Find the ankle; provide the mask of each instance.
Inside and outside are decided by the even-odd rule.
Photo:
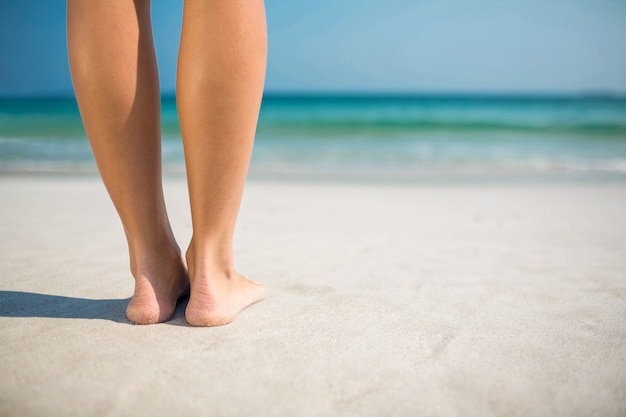
[[[173,239],[166,238],[156,241],[140,243],[136,241],[133,244],[129,239],[129,249],[131,268],[131,272],[136,278],[138,274],[151,274],[153,270],[157,270],[162,268],[164,264],[178,264],[182,263],[181,255],[179,247]]]
[[[218,274],[230,278],[236,274],[234,264],[231,246],[230,244],[219,244],[201,245],[197,244],[192,240],[186,253],[186,261],[191,275],[213,275]]]

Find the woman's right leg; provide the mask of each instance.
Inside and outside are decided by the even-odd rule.
[[[235,271],[232,249],[233,233],[247,174],[263,90],[266,56],[266,37],[265,14],[263,0],[185,0],[177,82],[177,98],[189,185],[193,230],[193,236],[187,254],[191,285],[190,300],[186,310],[186,319],[191,325],[206,326],[226,324],[234,319],[241,310],[265,297],[264,286],[242,277]]]
[[[135,278],[135,292],[127,310],[127,317],[134,322],[143,324],[167,321],[174,312],[177,298],[188,290],[187,274],[169,224],[162,191],[160,140],[160,97],[157,68],[152,37],[149,0],[67,0],[67,20],[68,50],[73,83],[83,122],[103,181],[122,221],[129,247],[132,274]]]

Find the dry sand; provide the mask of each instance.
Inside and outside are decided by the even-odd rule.
[[[236,237],[237,266],[241,272],[268,285],[268,299],[245,310],[233,324],[217,328],[192,328],[185,324],[181,305],[170,323],[140,327],[126,322],[124,308],[133,288],[121,226],[98,178],[0,178],[0,183],[0,416],[393,416],[626,416],[626,184],[426,185],[380,185],[251,181],[247,187]],[[183,246],[191,234],[185,181],[167,179],[166,195],[175,232]]]

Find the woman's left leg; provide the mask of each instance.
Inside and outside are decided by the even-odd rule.
[[[127,317],[133,322],[144,324],[167,321],[175,311],[176,299],[188,290],[188,279],[178,246],[172,233],[166,211],[162,188],[160,134],[160,98],[157,68],[152,36],[149,0],[67,0],[67,20],[68,50],[73,83],[83,122],[103,181],[121,219],[129,246],[131,272],[135,279],[135,291],[127,310]]]

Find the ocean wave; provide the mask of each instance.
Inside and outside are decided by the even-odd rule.
[[[589,161],[574,159],[531,158],[523,160],[513,159],[484,161],[478,160],[432,160],[427,163],[411,164],[383,163],[375,164],[344,160],[320,160],[304,162],[284,159],[270,160],[253,159],[250,168],[251,177],[271,176],[281,178],[291,178],[295,176],[314,178],[410,179],[417,180],[429,178],[463,178],[467,176],[496,179],[501,178],[531,178],[535,177],[548,178],[608,178],[626,180],[626,158],[619,158]],[[8,161],[0,159],[0,173],[9,174],[29,173],[36,174],[58,173],[63,174],[97,174],[97,167],[93,161],[64,160],[16,159]],[[167,174],[185,174],[184,162],[180,160],[164,161],[163,172]]]
[[[259,133],[289,134],[361,134],[365,132],[436,132],[440,131],[457,133],[462,132],[474,133],[481,132],[509,132],[528,133],[602,135],[619,136],[626,140],[626,123],[608,123],[586,122],[538,124],[531,122],[474,121],[436,120],[370,120],[366,119],[338,120],[322,120],[283,121],[279,122],[259,122]]]

